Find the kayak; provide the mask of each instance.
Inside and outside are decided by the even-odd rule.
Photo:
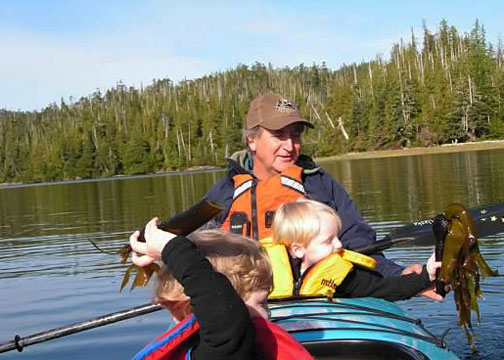
[[[441,360],[459,359],[456,355],[446,348],[444,342],[426,329],[419,320],[409,316],[397,305],[382,299],[370,298],[354,298],[352,299],[298,299],[286,301],[268,302],[271,316],[270,320],[286,330],[305,346],[316,359],[397,359],[420,360],[432,359]]]

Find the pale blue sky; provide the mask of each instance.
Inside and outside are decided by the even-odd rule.
[[[153,78],[190,79],[214,72],[234,68],[237,64],[270,63],[276,67],[327,62],[328,68],[337,69],[343,64],[371,60],[378,54],[387,59],[392,45],[402,39],[409,41],[411,27],[420,38],[424,19],[430,31],[435,31],[442,17],[461,32],[469,32],[477,18],[487,31],[487,40],[496,46],[504,31],[504,0],[476,1],[455,0],[341,1],[238,1],[74,0],[0,0],[0,108],[11,110],[39,110],[50,103],[88,95],[97,89],[105,90],[116,85],[118,81],[134,86],[150,85]]]

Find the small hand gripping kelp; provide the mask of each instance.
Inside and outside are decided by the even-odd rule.
[[[463,327],[468,337],[468,341],[473,351],[476,351],[472,333],[471,308],[476,314],[480,323],[480,313],[477,298],[483,298],[479,282],[481,277],[497,276],[498,272],[490,269],[480,253],[477,238],[477,228],[471,215],[462,204],[452,204],[447,207],[445,212],[434,218],[433,229],[436,239],[436,260],[442,260],[442,265],[436,286],[437,292],[444,296],[444,284],[450,284],[454,292],[454,296],[459,322],[459,326]]]
[[[202,226],[211,220],[221,212],[222,206],[204,199],[201,202],[194,205],[185,211],[174,216],[173,217],[158,224],[158,228],[164,231],[170,232],[177,235],[188,235]],[[132,264],[127,267],[121,284],[120,291],[128,284],[133,270],[137,273],[130,289],[131,290],[138,286],[145,287],[154,273],[156,273],[160,270],[160,266],[154,262],[149,265],[142,267]],[[129,243],[118,250],[112,252],[103,250],[95,243],[91,240],[89,240],[98,250],[104,253],[116,255],[119,254],[121,258],[121,263],[125,264],[130,256],[132,249]],[[145,242],[144,233],[145,229],[141,229],[138,241]]]

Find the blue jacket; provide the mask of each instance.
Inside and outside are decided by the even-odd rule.
[[[295,164],[303,168],[303,184],[309,198],[323,203],[335,209],[341,218],[343,227],[339,237],[345,249],[354,249],[376,242],[376,233],[361,217],[355,204],[345,189],[309,157],[301,154]],[[232,155],[229,160],[227,175],[211,188],[206,196],[207,200],[216,202],[224,207],[223,211],[215,219],[219,225],[224,221],[232,204],[234,190],[233,183],[233,176],[245,173],[252,174],[252,159],[245,150]],[[378,261],[377,269],[384,277],[397,276],[405,268],[387,259],[381,253],[372,256]]]

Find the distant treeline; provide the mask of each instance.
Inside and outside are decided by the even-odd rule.
[[[155,81],[146,88],[138,89],[120,84],[104,93],[98,92],[72,103],[51,104],[40,112],[22,112],[0,111],[0,182],[32,182],[108,176],[119,174],[139,174],[207,165],[222,166],[231,153],[242,148],[241,131],[249,101],[257,95],[269,91],[282,93],[295,99],[303,114],[315,124],[317,128],[304,135],[304,150],[314,156],[327,156],[346,152],[421,146],[504,138],[504,83],[503,48],[500,40],[496,49],[486,41],[484,29],[477,21],[470,33],[462,34],[443,20],[434,34],[424,26],[422,44],[412,34],[408,44],[401,41],[392,48],[389,62],[377,57],[374,61],[344,66],[337,70],[329,70],[325,64],[280,69],[258,63],[251,66],[240,65],[235,69],[175,84],[168,79]]]

